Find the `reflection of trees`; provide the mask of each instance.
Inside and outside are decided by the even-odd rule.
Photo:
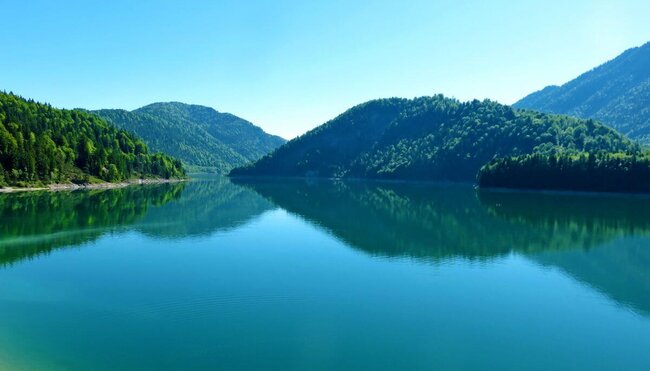
[[[274,207],[270,202],[249,189],[234,185],[225,178],[211,178],[184,183],[126,187],[121,189],[67,192],[40,192],[9,194],[0,194],[0,264],[13,262],[47,252],[59,247],[74,246],[93,241],[108,232],[124,228],[134,229],[154,238],[180,238],[196,235],[205,235],[215,231],[234,228]]]
[[[241,180],[236,181],[244,183],[282,207],[322,227],[350,245],[375,255],[396,256],[409,256],[419,258],[436,258],[460,254],[472,257],[480,257],[492,255],[501,251],[485,248],[481,240],[471,237],[480,234],[487,234],[491,226],[476,219],[492,223],[504,224],[499,220],[488,216],[476,201],[471,189],[452,187],[434,187],[410,185],[319,181],[309,184],[302,181]]]
[[[255,181],[247,184],[280,206],[321,226],[354,247],[375,255],[404,256],[432,260],[457,257],[476,259],[494,257],[514,251],[524,253],[598,246],[616,236],[636,232],[650,231],[650,212],[639,216],[645,220],[618,218],[627,212],[621,209],[610,217],[603,213],[593,214],[600,207],[614,208],[615,201],[580,212],[575,203],[591,204],[590,200],[559,201],[554,204],[536,194],[521,194],[510,202],[506,195],[480,195],[479,199],[472,187],[414,184],[321,182],[310,185],[301,181],[294,181],[292,185],[269,181]],[[544,204],[546,208],[539,208],[537,204]]]
[[[181,197],[176,201],[155,209],[151,209],[135,228],[148,236],[159,238],[178,238],[190,236],[206,235],[216,231],[232,229],[273,208],[273,204],[249,189],[232,184],[227,178],[216,177],[203,180],[197,180],[188,183]]]
[[[5,264],[51,251],[59,247],[81,244],[92,241],[109,231],[132,224],[144,215],[151,206],[160,206],[179,198],[185,185],[184,183],[144,186],[132,186],[118,189],[66,192],[31,192],[11,194],[0,194],[0,264]]]
[[[235,228],[277,205],[319,226],[352,247],[376,256],[405,257],[431,262],[459,258],[484,260],[513,253],[520,253],[541,264],[558,267],[618,301],[650,314],[650,249],[641,243],[630,245],[634,240],[617,241],[617,237],[650,236],[650,198],[623,196],[595,196],[506,192],[475,192],[471,187],[418,184],[353,182],[241,180],[245,188],[220,178],[186,183],[135,187],[104,191],[6,194],[0,196],[0,264],[6,264],[47,252],[59,247],[79,245],[96,239],[105,233],[124,228],[133,229],[152,237],[169,239],[205,235],[215,231]]]
[[[571,243],[580,249],[565,250],[561,252],[545,251],[528,257],[541,265],[559,268],[578,280],[591,286],[620,303],[630,306],[646,314],[650,314],[650,249],[648,238],[636,238],[615,241],[617,237],[642,237],[650,235],[650,198],[642,196],[606,195],[536,194],[509,192],[482,192],[478,195],[490,212],[509,221],[547,230],[551,232],[561,229]]]
[[[543,253],[530,256],[532,260],[542,265],[559,268],[581,282],[585,283],[613,299],[618,303],[629,306],[646,315],[650,315],[650,241],[647,237],[638,239],[624,240],[587,251],[583,250],[573,250],[560,253]]]
[[[489,213],[502,218],[514,224],[524,224],[530,227],[546,230],[550,233],[558,232],[566,235],[568,239],[567,244],[571,244],[586,248],[591,247],[618,236],[633,236],[648,235],[650,231],[650,198],[643,196],[572,194],[568,193],[537,193],[515,192],[482,191],[478,193],[481,203],[488,209]]]
[[[620,303],[628,304],[637,309],[650,313],[650,249],[641,243],[631,246],[625,245],[628,241],[613,243],[618,237],[650,235],[650,198],[623,196],[598,196],[559,194],[481,192],[477,194],[471,187],[453,186],[376,183],[341,183],[319,182],[308,184],[302,181],[294,181],[290,187],[283,183],[257,180],[246,184],[282,207],[320,226],[353,247],[375,255],[412,258],[428,261],[457,258],[484,259],[514,252],[522,254],[541,264],[559,267],[576,278],[603,292]]]
[[[650,314],[650,249],[647,238],[636,238],[617,241],[617,237],[642,237],[650,235],[650,198],[645,196],[549,194],[535,194],[516,192],[480,192],[479,197],[490,213],[513,223],[526,225],[562,235],[568,246],[581,247],[560,252],[544,251],[528,257],[541,265],[556,267],[612,298],[617,302],[629,306],[643,313]]]

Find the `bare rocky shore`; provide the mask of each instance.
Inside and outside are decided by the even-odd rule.
[[[163,183],[173,183],[185,181],[188,179],[132,179],[123,182],[115,183],[103,182],[105,183],[81,184],[68,183],[60,184],[52,184],[42,187],[0,187],[0,193],[22,192],[33,191],[69,191],[87,189],[109,189],[120,188],[133,185],[158,184]]]

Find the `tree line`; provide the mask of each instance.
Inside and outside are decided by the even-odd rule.
[[[608,192],[650,192],[650,152],[612,153],[605,152],[591,153],[582,152],[576,154],[560,153],[548,155],[538,153],[494,159],[480,170],[477,180],[480,187],[559,190],[591,191]]]
[[[137,177],[159,177],[168,178],[185,176],[181,162],[161,153],[150,154],[145,143],[129,132],[116,128],[98,117],[82,110],[57,109],[48,104],[44,104],[25,99],[11,93],[0,92],[0,185],[11,185],[22,186],[26,185],[69,182],[86,183],[97,181],[115,182]]]
[[[516,109],[488,100],[463,102],[437,95],[412,99],[393,98],[371,101],[352,108],[329,122],[289,142],[274,152],[251,165],[233,170],[231,174],[237,176],[314,176],[332,178],[365,178],[382,179],[474,181],[480,168],[494,158],[536,153],[548,155],[553,153],[608,152],[636,151],[639,147],[619,133],[595,121]]]

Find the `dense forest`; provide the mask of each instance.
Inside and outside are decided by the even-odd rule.
[[[13,94],[0,93],[0,185],[23,186],[33,184],[64,183],[68,182],[85,183],[96,181],[105,181],[114,182],[136,177],[181,177],[185,175],[180,161],[163,154],[150,154],[145,143],[125,131],[114,127],[98,117],[80,110],[63,110],[22,98]]]
[[[352,108],[331,121],[291,141],[252,165],[235,169],[230,174],[234,176],[309,176],[342,178],[346,177],[392,179],[475,181],[478,170],[493,158],[536,153],[547,155],[558,153],[574,154],[582,152],[635,152],[639,147],[613,130],[593,121],[516,109],[489,100],[464,102],[438,95],[409,100],[396,98],[371,101]]]
[[[143,139],[152,150],[160,151],[181,159],[192,171],[212,171],[225,174],[232,168],[258,159],[286,142],[282,138],[265,133],[262,129],[243,119],[231,114],[219,112],[211,108],[197,105],[191,105],[175,102],[168,103],[155,103],[133,111],[119,110],[101,110],[93,112],[119,127],[133,132]]]
[[[643,153],[601,153],[559,154],[546,155],[542,154],[533,154],[495,159],[481,169],[478,176],[478,183],[480,187],[516,188],[521,189],[571,190],[582,191],[621,192],[650,192],[650,153]]]
[[[549,86],[542,90],[529,95],[513,105],[518,108],[527,108],[549,113],[566,114],[584,118],[593,118],[613,127],[631,138],[650,145],[650,75],[650,42],[640,47],[629,49],[616,58],[592,70],[561,86]]]

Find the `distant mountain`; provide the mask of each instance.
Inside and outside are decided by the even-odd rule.
[[[232,168],[258,159],[283,144],[285,140],[279,137],[265,133],[262,129],[243,119],[228,113],[222,113],[208,107],[172,102],[167,103],[155,103],[132,111],[120,110],[99,110],[93,112],[119,127],[134,132],[144,140],[152,149],[166,153],[181,159],[187,165],[212,169],[225,174]]]
[[[514,104],[514,107],[532,109],[552,113],[566,114],[584,118],[593,118],[611,126],[632,138],[646,144],[650,144],[650,42],[640,47],[629,49],[616,58],[592,70],[561,86],[549,86],[540,91],[531,94]]]
[[[251,165],[235,169],[230,174],[234,176],[302,176],[469,181],[475,180],[478,170],[492,158],[529,153],[566,153],[633,150],[636,146],[613,130],[591,120],[583,120],[570,117],[518,110],[490,101],[473,101],[464,103],[438,95],[409,100],[397,98],[374,100],[352,108],[334,119],[293,140]]]
[[[146,144],[129,132],[116,128],[100,118],[81,110],[66,110],[54,108],[47,104],[39,103],[10,94],[0,92],[0,187],[5,185],[16,186],[41,185],[52,183],[84,183],[100,181],[115,182],[138,177],[181,177],[185,174],[180,161],[163,154],[150,154]]]

